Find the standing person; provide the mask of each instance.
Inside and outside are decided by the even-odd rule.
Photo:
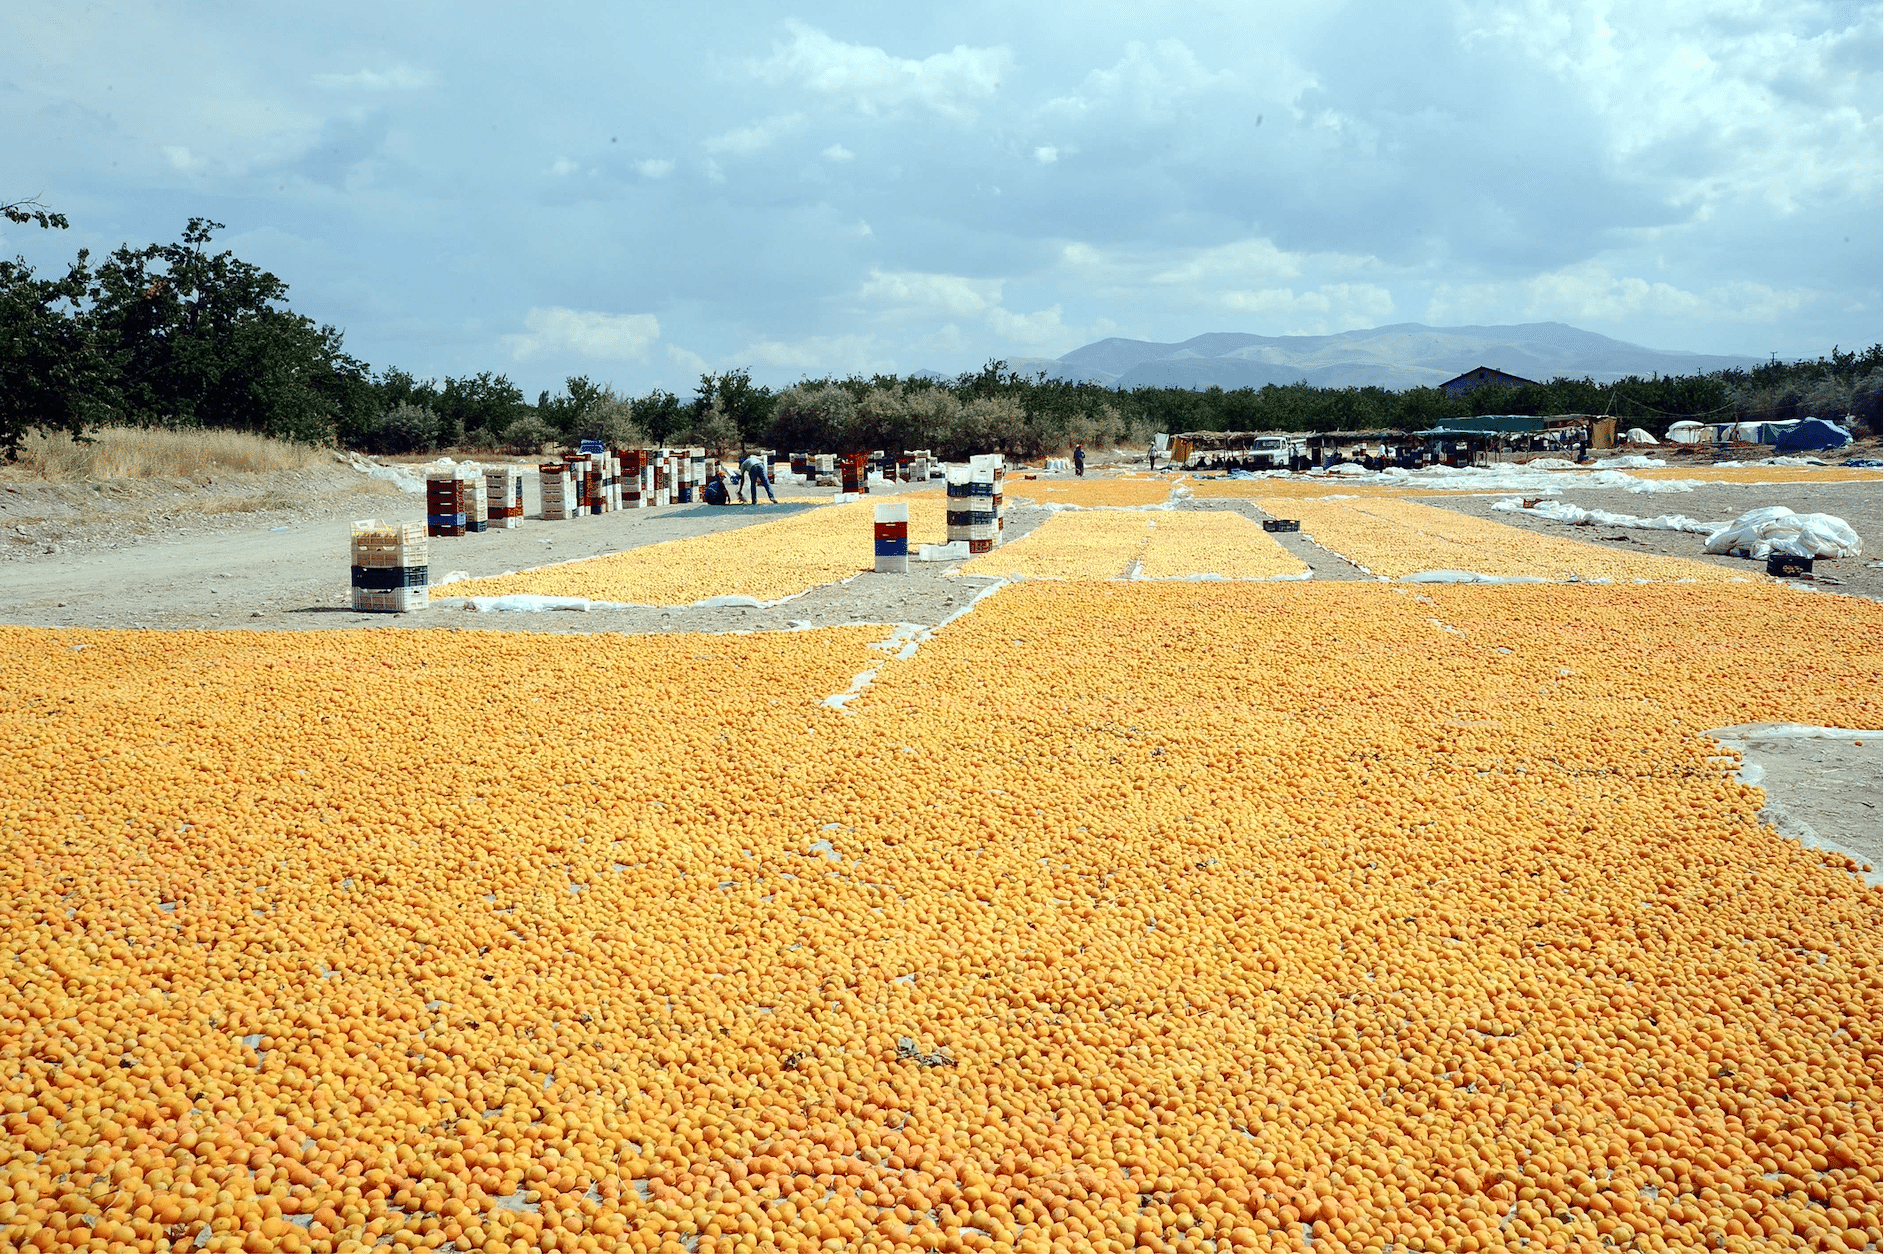
[[[767,494],[769,503],[776,504],[776,498],[773,493],[762,457],[756,453],[750,453],[741,463],[740,468],[745,480],[751,491],[751,503],[756,506],[759,488],[763,486]]]
[[[1155,472],[1156,468],[1156,446],[1155,443],[1148,448],[1148,464],[1150,471]]]
[[[1076,476],[1083,476],[1086,456],[1083,444],[1077,443],[1073,452],[1073,463]]]

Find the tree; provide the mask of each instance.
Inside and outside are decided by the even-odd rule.
[[[365,365],[344,353],[342,332],[285,309],[287,285],[275,276],[224,251],[212,256],[205,247],[222,224],[192,217],[179,242],[136,249],[121,245],[97,270],[90,291],[89,320],[117,376],[116,395],[121,419],[137,425],[238,428],[315,443],[370,421],[375,399]]]
[[[41,280],[23,258],[0,262],[0,451],[11,462],[28,432],[62,432],[81,439],[87,426],[109,419],[114,403],[113,373],[83,312],[91,281],[87,252],[82,250],[63,278]],[[68,229],[67,219],[30,199],[0,206],[6,220],[21,224],[35,222],[43,229]]]

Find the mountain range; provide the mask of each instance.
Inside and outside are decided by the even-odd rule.
[[[1632,375],[1684,375],[1761,364],[1757,358],[1656,350],[1554,322],[1517,325],[1436,327],[1407,323],[1321,336],[1264,336],[1232,332],[1206,333],[1176,344],[1108,337],[1056,358],[1012,357],[1010,370],[1124,388],[1147,387],[1236,388],[1304,382],[1320,387],[1376,386],[1395,390],[1435,385],[1482,365],[1539,382],[1562,376],[1608,382]]]

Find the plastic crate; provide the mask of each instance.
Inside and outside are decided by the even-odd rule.
[[[428,586],[428,566],[422,565],[402,567],[374,567],[355,564],[351,569],[351,587],[376,593],[408,588],[424,588]]]
[[[429,590],[424,587],[414,587],[384,591],[374,591],[357,587],[352,589],[352,608],[358,612],[405,613],[423,610],[429,604]]]
[[[1808,577],[1812,575],[1815,561],[1814,557],[1773,554],[1767,558],[1766,572],[1769,576],[1780,577]]]
[[[1284,519],[1266,519],[1262,521],[1262,529],[1267,532],[1300,532],[1300,520]]]

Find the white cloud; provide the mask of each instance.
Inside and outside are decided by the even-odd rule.
[[[644,178],[653,179],[662,179],[671,173],[675,165],[671,160],[652,158],[636,162],[635,168]]]
[[[738,364],[815,374],[829,372],[871,372],[895,369],[876,348],[874,337],[866,334],[811,337],[794,341],[762,340],[749,345],[729,360]]]
[[[749,155],[773,146],[777,141],[798,128],[804,119],[802,114],[793,113],[767,119],[752,126],[735,128],[705,141],[704,146],[708,152],[736,155]]]
[[[323,87],[341,89],[358,89],[372,91],[400,91],[415,90],[435,85],[439,81],[437,75],[430,71],[417,69],[401,64],[382,70],[363,69],[349,74],[327,73],[313,75],[313,83]]]
[[[1784,0],[1739,12],[1712,5],[1613,5],[1590,0],[1565,5],[1557,0],[1474,0],[1465,7],[1460,43],[1466,52],[1527,60],[1590,111],[1589,131],[1614,165],[1632,176],[1673,182],[1675,203],[1704,206],[1729,195],[1761,199],[1785,213],[1820,194],[1838,195],[1878,183],[1881,130],[1877,105],[1879,29],[1875,5],[1835,7]]]
[[[1058,160],[1059,150],[1053,146],[1038,146],[1033,151],[1033,156],[1036,162],[1043,164],[1053,164]]]
[[[825,159],[835,162],[847,162],[853,160],[855,155],[852,151],[839,144],[834,143],[822,151],[822,155]]]
[[[874,269],[858,293],[864,300],[901,307],[918,312],[942,313],[956,317],[975,316],[1000,305],[1003,284],[1001,280],[975,279],[946,274],[907,271],[891,272]]]
[[[1250,278],[1274,280],[1287,280],[1299,277],[1303,269],[1304,255],[1282,251],[1269,238],[1252,238],[1196,252],[1184,260],[1153,275],[1151,280],[1158,283],[1191,284],[1217,279]]]
[[[1614,274],[1605,263],[1589,261],[1508,284],[1442,285],[1434,290],[1426,315],[1429,321],[1486,316],[1610,322],[1643,316],[1701,321],[1714,320],[1747,323],[1776,322],[1810,304],[1814,295],[1806,289],[1780,289],[1747,281],[1716,285],[1704,291],[1687,290],[1667,282]]]
[[[1393,313],[1395,307],[1391,292],[1376,284],[1329,284],[1298,292],[1291,288],[1225,291],[1220,298],[1223,307],[1232,311],[1270,317],[1313,315],[1330,315],[1316,321],[1317,332],[1371,326]]]
[[[172,168],[178,171],[188,173],[200,170],[207,164],[205,159],[195,155],[188,146],[174,145],[162,146],[160,150]]]
[[[580,163],[566,157],[558,157],[548,170],[552,176],[563,177],[576,173],[581,169]]]
[[[847,99],[866,116],[915,104],[952,118],[972,116],[974,103],[994,96],[1014,58],[1007,47],[972,48],[962,45],[920,60],[895,57],[879,47],[842,42],[817,29],[795,21],[786,24],[792,39],[754,68],[759,77],[771,83],[789,83],[830,96]]]
[[[559,353],[606,361],[644,360],[650,345],[661,336],[659,322],[653,314],[621,314],[554,307],[529,309],[524,320],[528,333],[503,337],[515,358],[521,361]]]
[[[1236,77],[1229,71],[1209,71],[1182,41],[1170,37],[1150,46],[1134,41],[1126,45],[1125,54],[1112,68],[1091,71],[1077,92],[1048,101],[1045,111],[1076,118],[1098,110],[1117,109],[1129,115],[1136,124],[1169,122],[1180,108],[1208,90],[1234,83]]]
[[[1078,337],[1062,322],[1062,307],[1056,304],[1048,309],[1029,314],[1016,314],[998,307],[988,311],[988,322],[991,328],[1007,342],[1033,347],[1052,346],[1066,352],[1077,345],[1071,341]]]
[[[667,344],[665,348],[666,354],[671,362],[692,377],[712,372],[712,366],[706,359],[698,354],[674,344]]]

